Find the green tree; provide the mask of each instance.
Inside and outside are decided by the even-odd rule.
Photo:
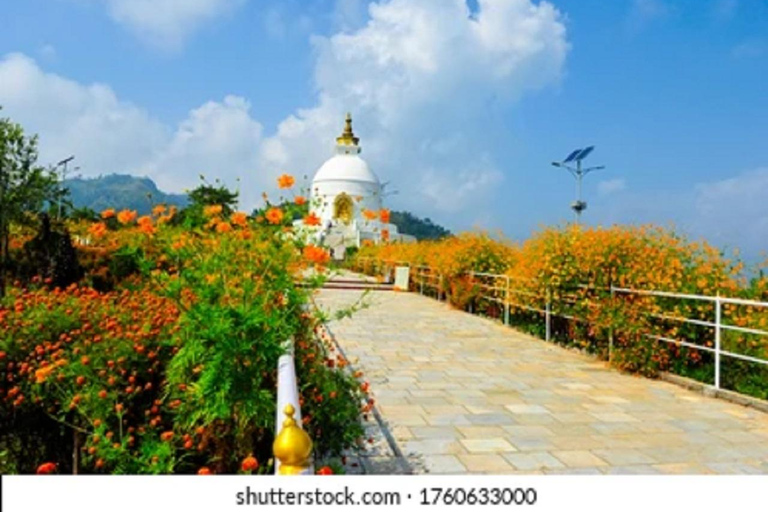
[[[222,209],[221,215],[226,218],[230,216],[237,208],[239,192],[230,190],[217,179],[213,185],[206,182],[204,177],[200,176],[203,183],[193,190],[188,193],[189,205],[184,209],[180,213],[174,221],[189,226],[199,226],[205,222],[204,210],[206,206],[220,205]]]
[[[398,231],[403,234],[408,234],[414,236],[419,240],[440,239],[451,235],[450,231],[441,226],[436,224],[429,218],[422,219],[417,217],[411,213],[406,211],[391,211],[390,222],[398,227]]]
[[[189,193],[190,207],[192,208],[196,207],[201,209],[206,206],[215,205],[221,205],[223,209],[223,214],[227,216],[231,215],[237,207],[239,192],[230,190],[223,185],[217,180],[215,185],[211,185],[206,182],[202,176],[203,183]]]
[[[42,211],[46,204],[55,203],[67,192],[59,187],[58,179],[53,171],[37,165],[37,136],[25,136],[22,126],[6,118],[0,118],[0,297],[5,296],[6,282],[6,272],[8,267],[10,228],[11,223],[26,224],[34,221],[36,214]]]

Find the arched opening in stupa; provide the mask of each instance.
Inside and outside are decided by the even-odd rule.
[[[351,197],[345,193],[340,193],[334,201],[333,218],[340,221],[346,225],[350,224],[354,216],[353,213],[354,206]]]

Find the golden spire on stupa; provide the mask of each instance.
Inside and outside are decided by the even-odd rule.
[[[345,145],[358,146],[359,138],[354,135],[352,127],[352,118],[350,113],[347,113],[345,123],[345,127],[343,132],[341,136],[337,138],[337,144],[341,145]]]

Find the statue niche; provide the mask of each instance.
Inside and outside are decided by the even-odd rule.
[[[334,201],[333,212],[333,218],[342,222],[343,224],[348,225],[352,221],[354,214],[354,206],[351,197],[345,193],[341,193]]]

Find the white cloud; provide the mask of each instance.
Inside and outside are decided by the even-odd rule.
[[[275,39],[283,39],[289,36],[304,36],[310,33],[314,28],[314,24],[312,16],[298,12],[300,9],[296,4],[292,3],[283,2],[272,6],[265,12],[263,20],[264,29],[269,36]]]
[[[355,29],[363,25],[366,21],[367,7],[367,2],[364,0],[336,0],[333,14],[335,25],[342,31],[346,31]]]
[[[617,179],[612,179],[600,181],[597,186],[598,193],[603,196],[614,194],[618,192],[624,191],[626,188],[626,183],[624,179],[616,178]]]
[[[72,154],[77,156],[76,164],[93,173],[108,172],[129,172],[150,155],[159,150],[167,136],[167,128],[149,116],[147,112],[129,103],[120,101],[110,87],[102,84],[83,85],[55,74],[46,73],[29,57],[19,54],[11,54],[0,59],[0,103],[3,107],[2,114],[23,124],[27,132],[41,134],[40,162],[46,164],[58,161]]]
[[[231,12],[246,0],[98,0],[106,4],[111,17],[117,22],[125,26],[148,43],[165,49],[175,50],[181,47],[187,38],[205,24]]]
[[[746,252],[755,254],[761,250],[767,250],[768,228],[768,168],[759,168],[723,180],[701,183],[694,188],[695,210],[690,223],[696,232],[718,243],[732,247],[741,246]]]
[[[527,0],[481,0],[476,18],[471,20],[465,0],[390,0],[369,4],[369,22],[357,30],[313,39],[318,59],[314,75],[318,98],[316,106],[299,110],[281,123],[276,134],[268,139],[261,152],[262,170],[273,175],[285,171],[311,174],[330,153],[335,135],[341,130],[343,113],[352,110],[366,157],[383,180],[392,181],[403,204],[423,212],[448,211],[457,212],[470,205],[483,204],[502,175],[490,156],[487,134],[501,127],[488,120],[490,108],[501,108],[528,92],[558,81],[569,48],[560,14],[549,2],[535,4]]]
[[[137,107],[119,99],[108,86],[100,84],[84,85],[41,70],[33,60],[21,54],[12,54],[0,59],[0,103],[3,107],[1,114],[21,123],[27,132],[40,134],[40,164],[49,164],[73,154],[77,157],[73,165],[80,166],[82,175],[91,176],[115,172],[151,176],[164,190],[177,192],[198,185],[200,173],[210,180],[218,178],[234,188],[241,179],[245,204],[256,202],[255,191],[267,186],[265,182],[253,183],[262,128],[249,114],[250,104],[242,98],[228,96],[221,102],[209,102],[194,110],[176,127],[167,126]]]
[[[0,64],[0,104],[7,105],[7,114],[41,136],[42,161],[54,161],[73,153],[86,175],[121,171],[150,176],[170,192],[196,185],[199,173],[211,178],[220,177],[232,187],[240,177],[244,207],[253,207],[261,190],[272,191],[275,177],[283,172],[310,176],[330,154],[346,110],[355,113],[355,129],[362,138],[364,155],[382,179],[401,192],[392,200],[425,216],[443,212],[443,217],[472,210],[472,218],[481,218],[502,176],[488,134],[504,128],[496,111],[518,100],[524,93],[558,82],[568,50],[565,28],[559,13],[550,3],[525,0],[479,0],[479,10],[471,20],[465,0],[383,0],[369,5],[369,21],[356,30],[314,39],[316,103],[285,118],[268,138],[263,138],[262,129],[244,98],[230,97],[195,108],[177,127],[162,123],[140,108],[118,98],[110,87],[100,84],[84,85],[42,70],[33,60],[21,55],[7,56]],[[186,9],[169,0],[155,0],[159,15],[143,25],[151,34],[172,34],[166,41],[178,41],[194,21],[210,11],[202,7],[226,3],[196,0]],[[141,26],[151,3],[139,0],[130,8],[120,0],[110,0],[123,18]],[[170,15],[178,9],[188,14],[178,17]]]
[[[703,239],[722,248],[739,248],[746,259],[754,261],[760,253],[768,250],[768,200],[768,166],[740,173],[724,179],[701,182],[685,189],[662,189],[627,192],[620,195],[605,196],[593,207],[589,222],[614,223],[655,223],[661,225],[672,225],[689,236]]]
[[[253,192],[266,183],[255,183],[257,149],[260,143],[262,126],[250,116],[250,105],[245,99],[228,95],[223,102],[210,102],[190,112],[189,116],[179,125],[172,139],[146,164],[141,167],[138,172],[155,178],[159,187],[166,190],[192,189],[200,183],[199,175],[205,175],[207,180],[219,179],[232,188],[239,188],[243,193],[242,202],[253,204],[256,199]]]

